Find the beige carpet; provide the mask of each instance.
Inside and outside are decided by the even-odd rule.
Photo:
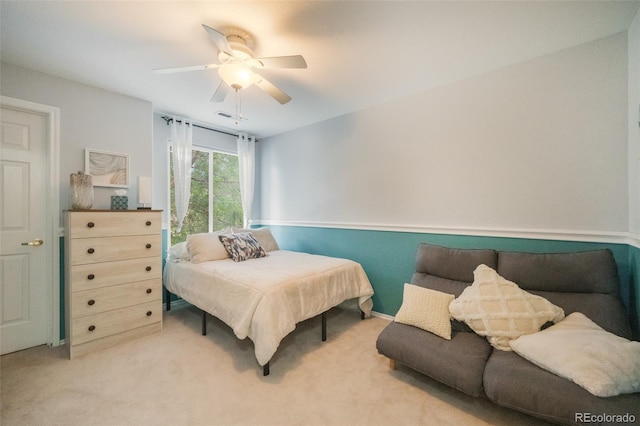
[[[323,343],[320,338],[320,318],[315,318],[301,323],[281,344],[271,363],[271,374],[265,378],[253,355],[253,345],[249,340],[239,341],[227,326],[212,317],[208,322],[208,337],[200,336],[200,312],[189,305],[164,313],[164,331],[159,334],[68,361],[64,347],[56,348],[39,347],[3,356],[0,365],[2,425],[425,425],[540,425],[544,423],[510,410],[500,408],[487,401],[468,397],[402,366],[395,371],[390,370],[386,359],[375,350],[375,339],[388,322],[380,317],[360,321],[358,313],[334,309],[328,313],[328,341]]]

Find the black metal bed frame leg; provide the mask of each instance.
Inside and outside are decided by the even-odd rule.
[[[207,333],[206,328],[206,321],[207,319],[206,315],[207,315],[206,311],[202,310],[202,335],[205,336],[206,336]]]
[[[364,320],[365,319],[365,315],[364,311],[360,310],[360,314],[361,320]]]
[[[166,309],[166,311],[170,311],[171,309],[171,293],[165,286]]]
[[[269,363],[268,361],[263,367],[263,376],[268,376],[270,374]]]
[[[327,333],[326,332],[327,327],[326,326],[326,318],[327,320],[326,312],[323,312],[321,316],[322,322],[322,340],[323,342],[326,341],[327,337],[326,336]]]

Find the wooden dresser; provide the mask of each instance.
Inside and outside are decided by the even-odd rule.
[[[65,276],[66,328],[65,339],[69,349],[70,358],[122,342],[162,331],[162,323],[161,210],[131,210],[124,211],[102,210],[85,211],[67,211],[65,218]]]

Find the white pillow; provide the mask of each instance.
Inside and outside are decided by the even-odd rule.
[[[451,340],[451,329],[450,316],[448,306],[454,298],[454,295],[433,290],[410,284],[404,284],[403,300],[402,305],[395,317],[396,322],[414,326],[430,332],[447,340]]]
[[[192,234],[188,236],[186,241],[188,251],[189,251],[192,263],[200,263],[210,261],[225,259],[229,257],[228,253],[224,246],[219,239],[219,235],[228,232],[228,229],[223,230],[211,233],[206,233]]]
[[[174,245],[169,248],[167,252],[167,260],[172,262],[189,261],[190,257],[189,251],[187,249],[186,244],[186,240],[185,242],[181,242]]]
[[[540,332],[520,337],[510,342],[512,349],[527,360],[557,375],[570,380],[582,387],[594,395],[601,397],[608,397],[626,393],[640,392],[640,342],[630,341],[611,333],[607,332],[581,313],[575,312],[556,324]]]
[[[276,250],[280,250],[277,242],[273,236],[269,228],[264,227],[262,228],[255,228],[251,229],[239,228],[232,228],[232,232],[235,234],[249,232],[247,233],[251,233],[258,242],[267,252]]]
[[[490,344],[498,350],[510,351],[509,341],[522,335],[540,331],[541,326],[550,321],[557,322],[564,317],[564,311],[542,297],[531,294],[521,289],[514,283],[503,278],[495,270],[483,264],[478,266],[474,272],[474,283],[465,289],[459,297],[450,304],[449,309],[452,317],[459,321],[464,321],[473,331],[482,336],[486,336]]]

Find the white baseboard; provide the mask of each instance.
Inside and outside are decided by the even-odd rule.
[[[371,314],[374,317],[376,317],[384,319],[389,321],[393,321],[394,320],[394,316],[392,316],[378,312],[374,311],[372,311]]]

